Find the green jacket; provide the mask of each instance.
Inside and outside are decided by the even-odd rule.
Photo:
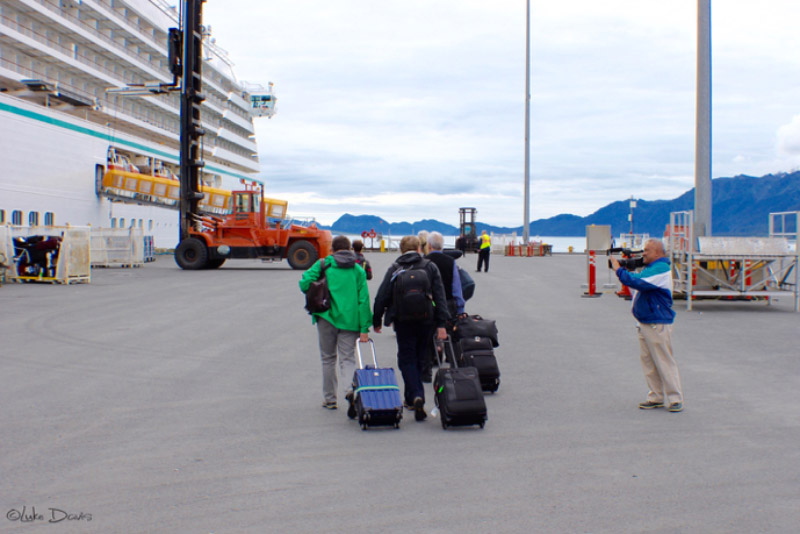
[[[302,292],[306,292],[312,282],[316,281],[320,278],[321,266],[322,261],[326,262],[325,276],[328,280],[328,287],[331,294],[331,308],[324,312],[312,314],[312,324],[316,323],[318,317],[324,318],[338,329],[363,333],[367,333],[372,323],[372,315],[365,270],[355,262],[355,254],[351,251],[338,251],[315,263],[305,272],[299,282],[299,286]]]

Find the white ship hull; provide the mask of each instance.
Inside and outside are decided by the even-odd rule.
[[[114,200],[103,195],[99,186],[103,173],[110,167],[109,153],[122,153],[133,162],[145,161],[177,171],[179,161],[178,102],[176,93],[151,97],[111,95],[106,89],[157,79],[161,84],[172,81],[166,66],[166,29],[177,24],[169,10],[157,0],[116,1],[114,12],[99,0],[62,4],[39,0],[10,0],[0,5],[0,176],[0,222],[24,226],[65,225],[111,228],[135,225],[154,237],[155,247],[173,248],[179,240],[178,212],[171,208]],[[242,179],[254,179],[259,167],[248,94],[233,77],[229,63],[209,45],[204,64],[204,80],[208,97],[202,119],[207,134],[204,140],[204,179],[208,185],[231,189]],[[109,41],[103,30],[77,24],[91,17],[115,27],[114,32],[127,32],[127,49]],[[74,51],[74,57],[64,55],[65,47]],[[117,62],[111,65],[105,58],[110,56]],[[141,36],[142,43],[130,45]],[[83,10],[78,18],[75,9]]]
[[[153,235],[158,247],[174,246],[178,239],[177,216],[175,211],[164,208],[114,202],[97,194],[95,173],[98,166],[103,170],[106,165],[106,156],[112,136],[97,130],[94,124],[79,121],[17,102],[10,102],[0,94],[0,136],[3,140],[3,155],[0,161],[0,198],[0,205],[5,211],[6,222],[10,222],[14,211],[23,212],[22,225],[30,225],[30,213],[38,213],[39,223],[44,224],[44,214],[52,213],[52,223],[56,225],[92,226],[97,227],[128,226],[142,218],[142,226],[146,233]],[[142,139],[127,139],[115,135],[114,143],[129,142],[145,146]]]

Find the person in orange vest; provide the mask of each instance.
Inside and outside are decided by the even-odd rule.
[[[491,241],[490,237],[484,229],[480,237],[480,245],[478,261],[477,268],[477,272],[481,272],[481,267],[484,266],[484,272],[488,272],[490,255]]]

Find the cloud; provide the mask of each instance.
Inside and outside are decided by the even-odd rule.
[[[794,116],[790,122],[779,127],[777,133],[777,147],[779,154],[786,156],[796,156],[800,155],[800,114]]]
[[[333,222],[342,213],[372,213],[393,222],[435,217],[453,223],[459,206],[477,206],[482,221],[515,227],[523,221],[525,2],[428,0],[385,1],[343,0],[331,3],[303,0],[281,3],[237,0],[237,11],[224,2],[206,2],[204,20],[212,25],[219,44],[230,51],[241,79],[276,83],[278,115],[256,121],[262,173],[270,195],[289,199],[291,209]],[[674,198],[694,186],[696,3],[625,0],[556,2],[531,0],[531,220],[567,213],[587,215],[613,201],[635,196],[649,200]],[[729,0],[712,5],[714,67],[713,176],[762,175],[796,166],[800,140],[797,118],[787,125],[786,118],[796,113],[794,89],[800,85],[800,35],[791,22],[800,17],[800,5],[784,0],[747,1]]]

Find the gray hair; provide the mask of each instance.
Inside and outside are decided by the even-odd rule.
[[[659,239],[655,238],[650,238],[646,240],[645,244],[652,243],[656,248],[656,252],[661,255],[665,255],[666,253],[665,247],[663,241]]]
[[[444,241],[443,237],[441,233],[436,231],[432,231],[428,236],[427,242],[429,246],[432,250],[442,250],[444,245]]]

